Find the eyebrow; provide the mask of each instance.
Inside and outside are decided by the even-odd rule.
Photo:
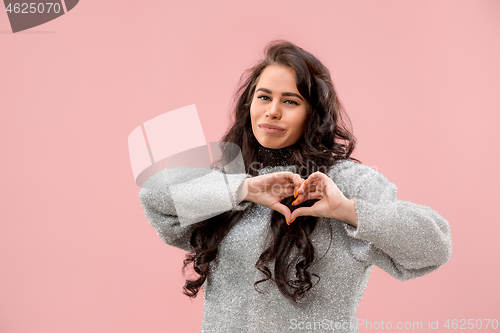
[[[293,96],[298,98],[303,101],[303,98],[299,95],[295,93],[289,92],[286,92],[282,93],[282,96]],[[259,88],[256,92],[261,91],[265,92],[269,94],[273,94],[271,93],[273,92],[268,89],[264,88]]]

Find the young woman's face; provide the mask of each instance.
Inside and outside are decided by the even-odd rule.
[[[297,89],[294,70],[289,67],[276,65],[272,65],[265,68],[258,79],[254,94],[250,108],[251,121],[253,133],[260,144],[265,147],[270,148],[281,148],[289,146],[297,142],[302,135],[305,123],[310,111],[310,104],[300,94]],[[278,127],[273,129],[268,127]]]

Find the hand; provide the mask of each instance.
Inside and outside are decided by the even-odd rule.
[[[303,182],[296,193],[296,200],[291,204],[295,206],[307,200],[316,199],[320,199],[310,207],[300,207],[293,211],[290,224],[297,216],[311,216],[333,218],[341,220],[354,226],[357,226],[357,218],[353,201],[346,198],[330,177],[318,171],[311,174],[304,183]]]
[[[247,178],[245,180],[244,187],[249,190],[244,200],[247,201],[251,201],[279,212],[285,217],[287,224],[291,219],[291,212],[289,208],[281,203],[282,199],[292,196],[299,188],[299,186],[305,181],[298,174],[287,171],[279,172]]]

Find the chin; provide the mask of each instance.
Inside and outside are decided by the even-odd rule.
[[[287,138],[280,137],[276,137],[261,135],[255,135],[255,133],[254,132],[254,136],[259,143],[264,147],[272,149],[277,149],[289,146],[292,144],[288,144],[285,142],[290,140],[286,140]]]
[[[286,145],[280,144],[276,142],[272,142],[271,140],[265,140],[267,141],[262,140],[258,140],[261,145],[267,148],[273,149],[277,149],[281,148],[286,147]]]

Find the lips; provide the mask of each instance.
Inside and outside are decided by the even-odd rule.
[[[261,128],[273,129],[277,130],[284,131],[284,129],[278,126],[267,123],[262,123],[258,125]]]
[[[258,124],[259,129],[263,132],[269,135],[274,135],[272,134],[280,135],[286,132],[285,129],[282,128],[278,126],[267,123],[260,123],[262,124]]]

